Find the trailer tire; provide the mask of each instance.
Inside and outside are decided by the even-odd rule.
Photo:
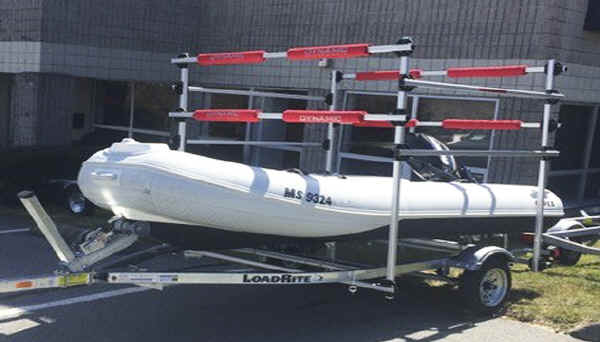
[[[579,261],[581,257],[581,253],[561,248],[559,248],[560,252],[560,256],[558,259],[558,263],[563,266],[572,266],[576,265]]]
[[[557,261],[560,265],[565,266],[572,266],[576,265],[579,261],[582,255],[581,253],[573,251],[563,248],[559,247],[560,254]],[[567,238],[566,239],[589,246],[593,246],[598,240],[593,238],[588,240],[583,237],[578,237],[580,238],[575,238],[571,239]],[[566,230],[585,228],[585,225],[577,224],[579,225],[573,225]]]
[[[487,259],[479,270],[466,270],[462,276],[461,281],[461,290],[470,310],[476,313],[485,314],[492,314],[496,313],[502,309],[508,297],[511,287],[512,282],[511,275],[508,263],[504,258],[494,257]]]

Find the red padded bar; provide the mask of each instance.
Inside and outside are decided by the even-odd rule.
[[[421,69],[411,69],[409,72],[409,73],[414,79],[418,79],[422,77],[422,73],[425,72]]]
[[[256,64],[261,63],[265,61],[264,55],[265,51],[263,50],[259,50],[257,51],[234,52],[222,53],[215,53],[199,54],[197,57],[197,63],[204,66],[211,65],[223,65],[246,64]]]
[[[363,72],[359,72],[354,75],[356,75],[355,80],[358,81],[383,80],[398,80],[400,77],[400,72],[392,70],[393,71],[381,71]],[[413,78],[417,79],[422,77],[423,70],[419,69],[411,69],[409,73]]]
[[[380,80],[395,80],[399,79],[400,75],[400,71],[375,71],[371,72],[360,72],[356,73],[355,81],[359,81]]]
[[[193,116],[194,119],[200,121],[227,122],[258,122],[259,120],[258,116],[259,112],[258,110],[251,110],[245,109],[241,110],[235,109],[208,109],[206,110],[196,110]]]
[[[330,123],[351,124],[355,124],[361,122],[363,118],[367,113],[364,111],[336,111],[314,110],[287,110],[283,112],[282,119],[284,122],[293,123]]]
[[[419,121],[416,119],[410,119],[405,125],[405,127],[414,127],[418,126]]]
[[[365,127],[392,128],[396,127],[390,122],[386,121],[360,121],[362,122],[355,123],[354,126],[359,127]],[[414,127],[418,126],[418,120],[414,119],[410,119],[405,125],[406,128]]]
[[[449,129],[472,129],[493,130],[491,129],[500,130],[517,130],[521,128],[522,121],[518,120],[473,120],[451,119],[447,119],[442,121],[442,128]]]
[[[324,46],[291,48],[287,52],[287,58],[290,60],[308,60],[326,58],[346,58],[366,56],[369,56],[368,48],[369,44],[349,44],[345,45],[334,45]]]
[[[453,78],[481,77],[498,77],[519,76],[528,74],[526,71],[527,65],[514,65],[510,66],[500,66],[478,67],[465,67],[447,68],[447,76]]]

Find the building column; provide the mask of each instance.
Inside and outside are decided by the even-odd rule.
[[[40,74],[36,73],[20,73],[15,75],[11,95],[11,107],[9,125],[9,143],[10,147],[31,147],[35,146],[39,143],[38,126],[39,115],[38,114],[38,101],[40,82]]]

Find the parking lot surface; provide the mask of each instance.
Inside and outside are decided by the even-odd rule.
[[[464,311],[457,296],[440,295],[435,289],[417,290],[413,287],[401,288],[403,292],[396,302],[387,302],[382,294],[365,290],[351,296],[342,285],[296,286],[266,286],[200,285],[168,287],[161,291],[144,287],[95,285],[84,287],[0,295],[0,341],[42,341],[46,342],[73,341],[237,341],[449,341],[578,341],[567,336],[554,333],[550,330],[502,318],[474,317]],[[13,217],[2,217],[0,221],[0,278],[46,273],[56,269],[57,260],[46,241],[25,231],[29,221]],[[150,267],[182,266],[176,256],[167,255],[144,265]],[[198,260],[189,262],[203,263],[207,261]]]

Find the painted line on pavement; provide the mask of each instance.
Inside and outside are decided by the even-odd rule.
[[[0,230],[0,234],[18,233],[23,232],[29,232],[30,230],[30,228],[24,228],[20,229],[14,229],[4,230]]]
[[[46,303],[17,307],[12,307],[4,309],[0,309],[0,320],[3,320],[15,318],[40,310],[50,308],[94,301],[129,294],[153,290],[152,288],[142,287],[131,287],[122,289],[97,293],[89,295],[69,298],[61,300]]]

